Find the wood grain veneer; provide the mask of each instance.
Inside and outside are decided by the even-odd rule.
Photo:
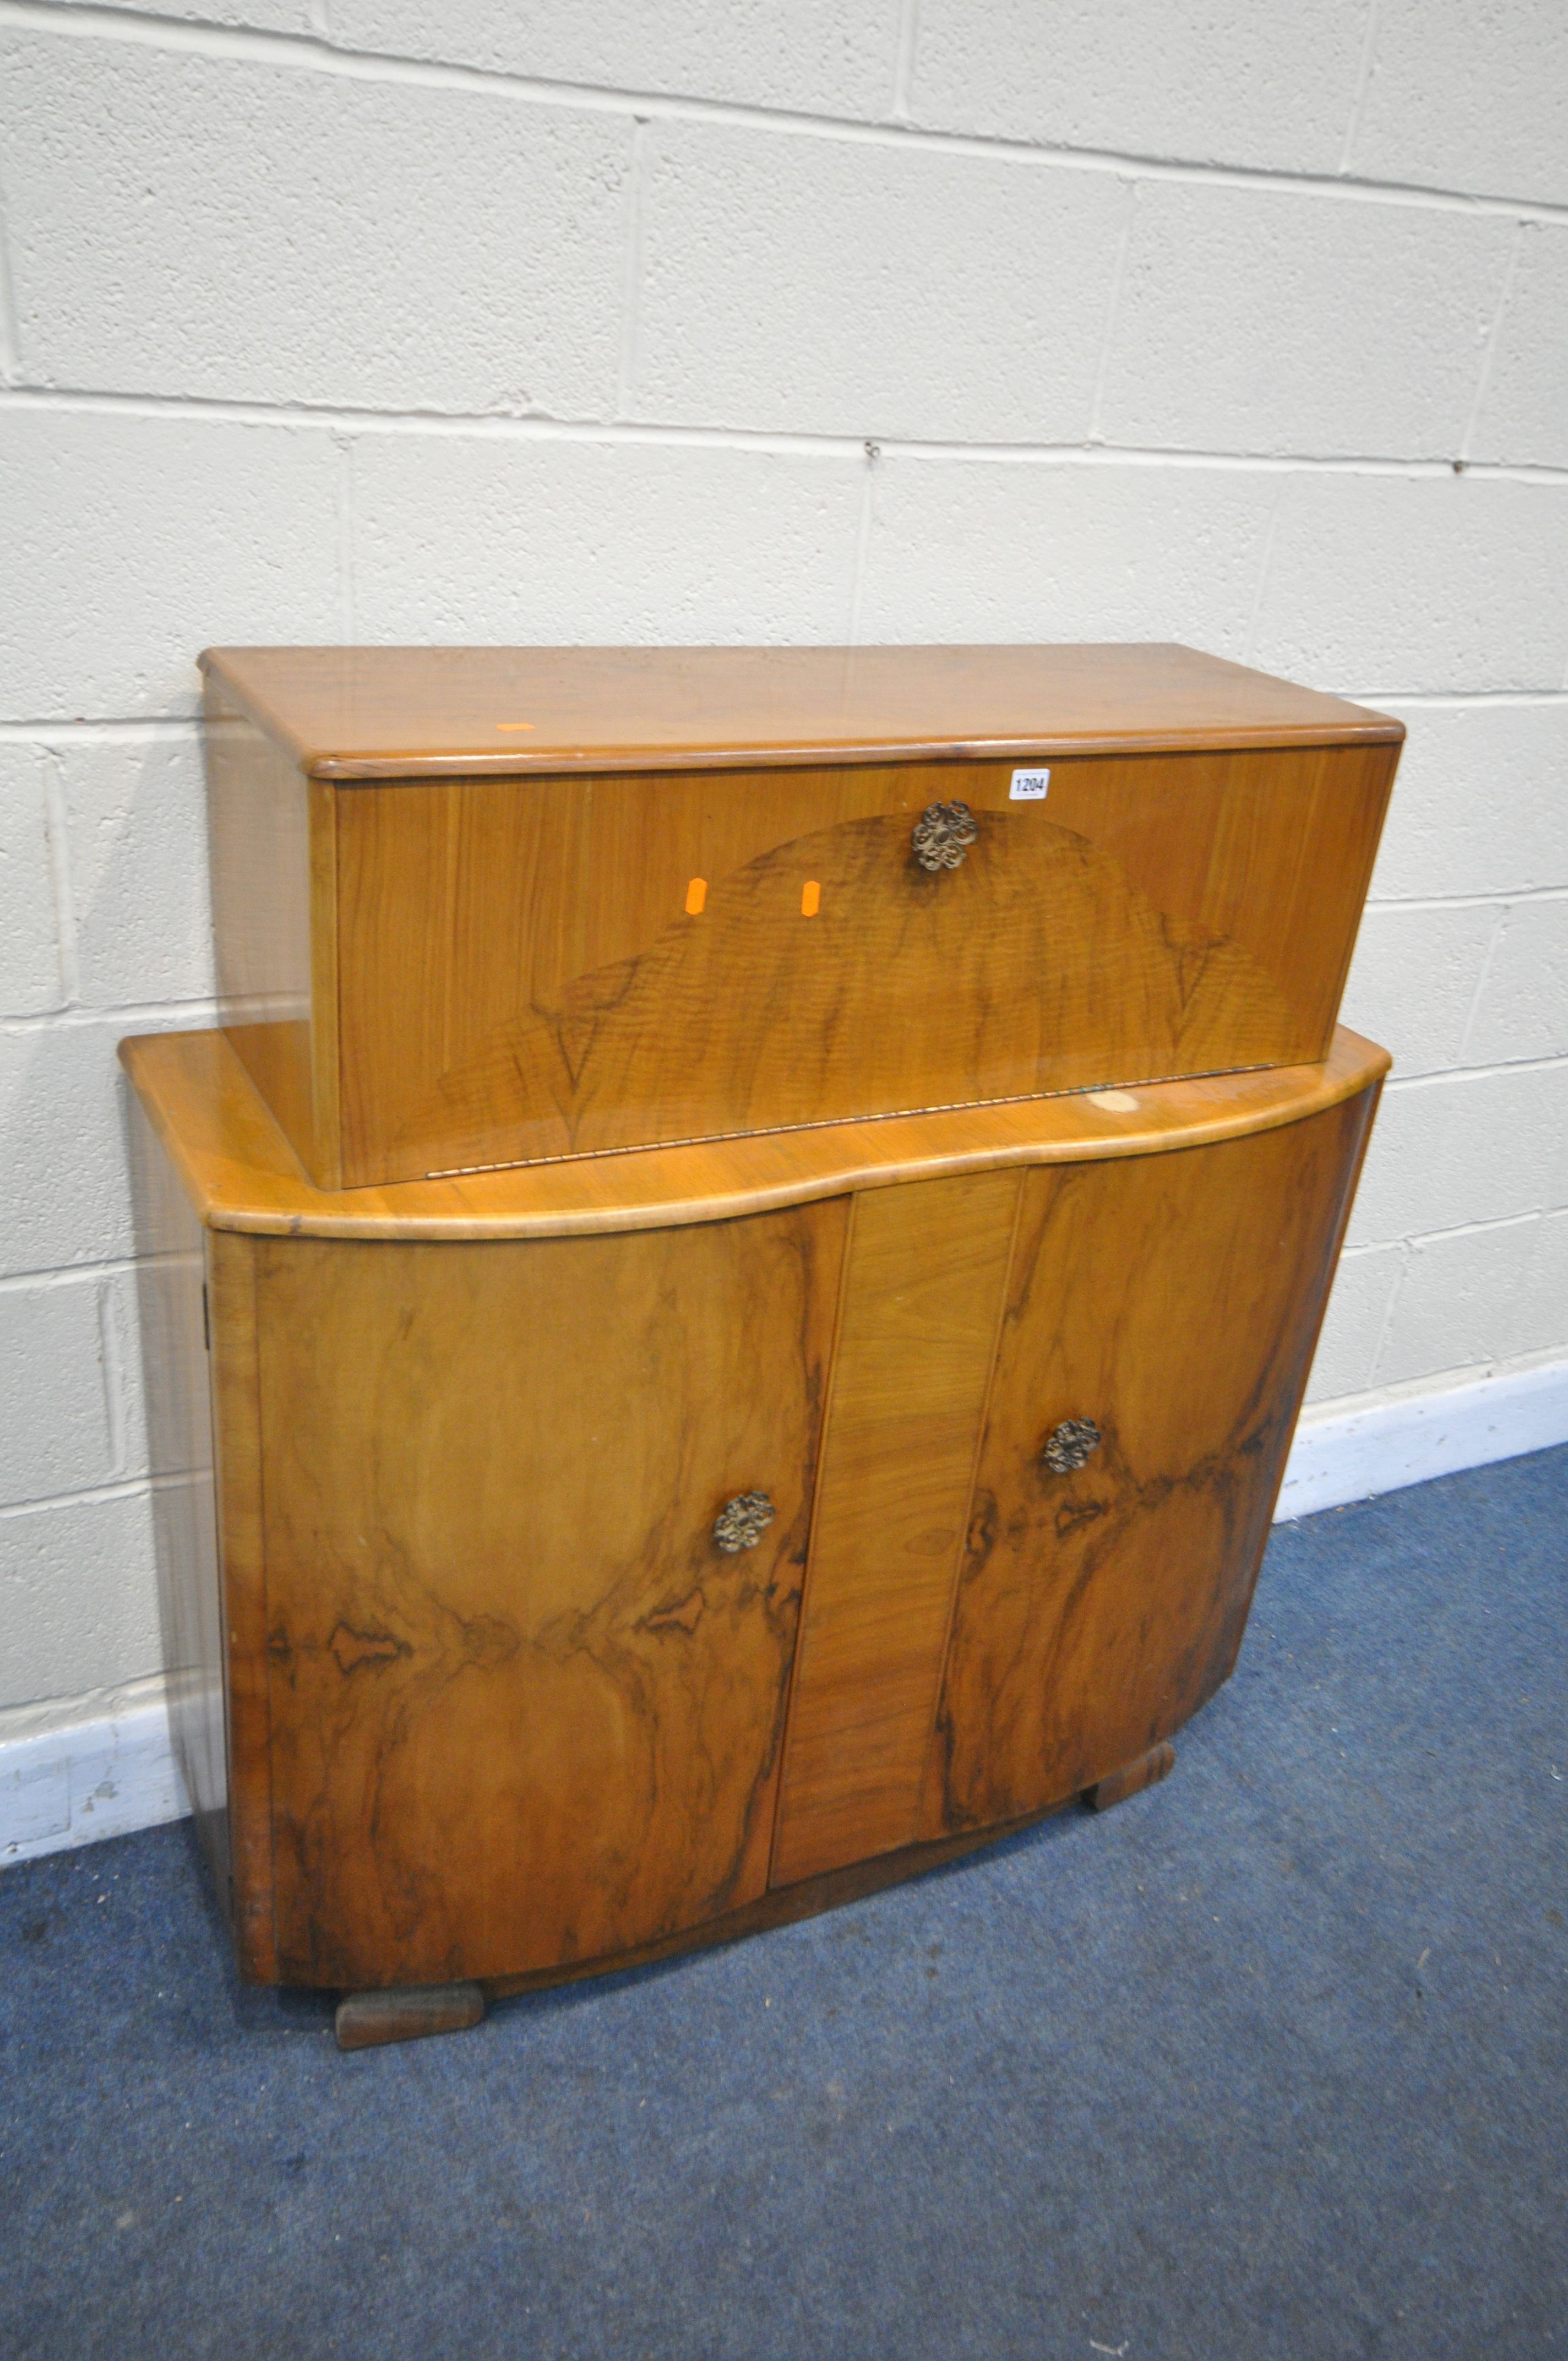
[[[772,1872],[773,1883],[788,1883],[914,1841],[918,1832],[920,1784],[936,1705],[954,1582],[962,1548],[1023,1174],[1009,1170],[905,1185],[856,1197],[806,1602],[798,1647]]]
[[[1176,648],[854,651],[209,651],[206,664],[215,911],[235,1044],[315,1182],[325,1189],[1087,1087],[1319,1060],[1327,1051],[1403,730],[1398,722]],[[979,837],[958,869],[928,873],[911,851],[912,828],[929,804],[959,798],[973,809]],[[1018,758],[1051,769],[1047,801],[1015,802],[1009,791]]]
[[[217,1550],[178,1535],[159,1562],[182,1680],[182,1741],[248,1977],[369,1987],[480,1979],[498,1991],[600,1969],[790,1916],[944,1858],[1101,1783],[1171,1733],[1233,1663],[1386,1056],[1342,1032],[1326,1067],[1164,1085],[1105,1105],[1070,1098],[625,1157],[323,1199],[311,1190],[239,1060],[220,1036],[159,1036],[125,1046],[155,1175],[137,1198],[172,1264],[174,1318],[148,1325],[149,1352],[176,1356],[174,1423],[199,1441],[198,1228],[205,1230]],[[775,1510],[755,1548],[725,1554],[713,1524],[727,1499],[764,1490]],[[1063,1417],[1094,1419],[1102,1446],[1077,1475],[1042,1468],[1041,1441]]]
[[[259,1313],[259,1448],[271,1475],[265,1499],[271,1784],[280,1975],[343,1985],[477,1978],[631,1947],[715,1915],[763,1891],[847,1205],[840,1198],[748,1220],[622,1236],[457,1246],[251,1240]],[[727,1499],[765,1486],[776,1513],[760,1546],[726,1557],[711,1529]]]
[[[1388,1071],[1388,1053],[1341,1027],[1322,1064],[1168,1082],[1114,1094],[1111,1104],[1088,1093],[863,1123],[853,1123],[371,1189],[322,1191],[313,1188],[276,1120],[225,1036],[217,1030],[133,1037],[121,1042],[119,1056],[201,1218],[213,1229],[262,1235],[441,1240],[568,1235],[729,1218],[849,1191],[1025,1163],[1075,1161],[1144,1155],[1175,1145],[1199,1145],[1292,1122],[1356,1093]]]
[[[201,667],[310,776],[361,778],[745,764],[762,756],[777,763],[1013,753],[1305,743],[1356,738],[1398,742],[1401,725],[1365,709],[1177,644],[744,648],[224,648],[203,652]]]
[[[1025,1173],[1018,1233],[917,1834],[927,1839],[1013,1818],[1080,1792],[1174,1733],[1229,1675],[1240,1641],[1376,1100],[1376,1086],[1291,1126],[1165,1156]],[[1041,1449],[1060,1421],[1092,1418],[1102,1440],[1080,1470],[1054,1474]]]

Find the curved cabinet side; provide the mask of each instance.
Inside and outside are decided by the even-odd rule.
[[[206,1309],[205,1233],[135,1095],[128,1109],[128,1149],[137,1259],[137,1301],[147,1409],[151,1505],[165,1681],[173,1748],[200,1839],[223,1909],[232,1916],[223,1635]]]
[[[1376,1089],[1295,1126],[1169,1155],[1029,1171],[923,1801],[920,1833],[928,1839],[1011,1820],[1078,1793],[1179,1729],[1230,1674],[1239,1646],[1376,1101]],[[1102,1442],[1080,1467],[1053,1470],[1042,1448],[1063,1420],[1093,1420]]]

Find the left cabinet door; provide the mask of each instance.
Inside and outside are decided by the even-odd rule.
[[[280,1980],[354,1985],[499,1976],[610,1955],[690,1927],[762,1892],[848,1208],[837,1201],[732,1222],[578,1239],[430,1244],[268,1239],[256,1243],[258,1402],[262,1474],[272,1824]],[[743,1494],[763,1494],[773,1513],[749,1547],[720,1548],[714,1521]]]

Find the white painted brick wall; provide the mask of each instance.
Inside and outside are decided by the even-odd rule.
[[[192,656],[203,644],[246,640],[316,642],[342,638],[345,628],[338,489],[343,460],[328,428],[247,423],[161,407],[128,412],[59,396],[35,404],[26,390],[5,407],[0,441],[0,511],[8,521],[10,572],[27,595],[0,601],[0,689],[5,711],[27,721],[196,712],[201,700]]]
[[[866,640],[1176,639],[1240,661],[1245,654],[1276,490],[1270,478],[1252,471],[958,458],[940,464],[888,454],[871,469],[869,527],[860,588],[860,635]]]
[[[1568,876],[1568,701],[1530,697],[1505,703],[1449,701],[1420,706],[1387,697],[1384,705],[1406,722],[1409,733],[1372,884],[1373,901],[1421,901],[1466,896],[1493,898],[1563,891]]]
[[[48,38],[6,43],[6,203],[20,357],[31,383],[312,405],[607,416],[615,397],[630,120],[609,115],[515,104],[505,93],[424,88],[215,56]]]
[[[0,0],[0,494],[9,564],[0,646],[0,1715],[92,1714],[159,1670],[136,1293],[116,1041],[126,1030],[210,1021],[214,1005],[192,657],[209,641],[1179,638],[1393,708],[1411,737],[1345,1007],[1398,1058],[1312,1380],[1316,1402],[1361,1406],[1568,1356],[1568,20],[1558,0],[1318,0],[1263,13],[1241,1],[676,0]]]
[[[1505,217],[1440,214],[1398,203],[1342,202],[1273,189],[1159,181],[1138,191],[1114,332],[1108,349],[1101,423],[1107,441],[1125,445],[1324,456],[1383,455],[1450,460],[1460,452],[1475,399],[1478,369],[1517,232]]]
[[[29,1016],[60,1006],[62,996],[60,951],[48,818],[46,773],[49,758],[39,746],[0,743],[0,1003],[7,1016]]]
[[[162,1654],[154,1578],[150,1498],[145,1487],[93,1499],[69,1499],[0,1515],[0,1619],[6,1642],[0,1659],[0,1708],[70,1697],[82,1699],[159,1669]],[[126,1674],[129,1664],[145,1667],[142,1675]]]
[[[368,641],[628,642],[842,641],[848,633],[864,463],[838,453],[811,456],[744,444],[718,447],[473,434],[455,438],[368,433],[354,437],[352,473],[354,637]]]
[[[1515,264],[1472,444],[1476,457],[1519,465],[1562,466],[1564,413],[1568,398],[1559,339],[1568,310],[1568,225],[1531,221],[1520,225]]]
[[[910,109],[914,121],[998,137],[1148,158],[1171,158],[1318,174],[1337,169],[1353,112],[1365,40],[1365,0],[1299,0],[1289,8],[1264,12],[1251,0],[1128,0],[1114,8],[1091,0],[920,0]]]
[[[756,107],[875,120],[885,112],[895,65],[899,27],[897,10],[871,0],[597,0],[592,7],[564,0],[520,6],[515,0],[333,0],[327,15],[332,39],[345,48],[462,64],[526,80],[708,98]]]
[[[1568,662],[1568,469],[1548,482],[1466,476],[1315,471],[1292,474],[1282,486],[1270,558],[1259,597],[1253,658],[1262,668],[1377,694],[1562,690]]]
[[[104,1283],[97,1279],[55,1277],[29,1285],[0,1286],[0,1384],[6,1412],[0,1425],[0,1506],[101,1486],[119,1474],[104,1371]]]
[[[954,442],[1081,441],[1088,434],[1127,192],[1115,178],[1043,163],[701,124],[651,126],[646,152],[630,412],[646,419],[828,435],[876,435]]]
[[[1367,74],[1363,97],[1346,138],[1345,164],[1359,176],[1453,191],[1563,203],[1568,77],[1568,16],[1556,0],[1375,0]]]

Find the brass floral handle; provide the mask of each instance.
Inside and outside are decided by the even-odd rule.
[[[1044,1463],[1054,1474],[1064,1474],[1074,1472],[1083,1466],[1101,1444],[1102,1435],[1098,1425],[1091,1419],[1069,1419],[1058,1424],[1047,1439],[1040,1455]]]
[[[978,838],[978,826],[967,803],[956,801],[930,805],[913,829],[912,845],[916,859],[923,869],[933,873],[958,868],[966,857],[967,850]]]
[[[711,1530],[719,1551],[729,1555],[756,1546],[775,1514],[774,1505],[764,1492],[746,1492],[729,1500],[718,1514]]]

